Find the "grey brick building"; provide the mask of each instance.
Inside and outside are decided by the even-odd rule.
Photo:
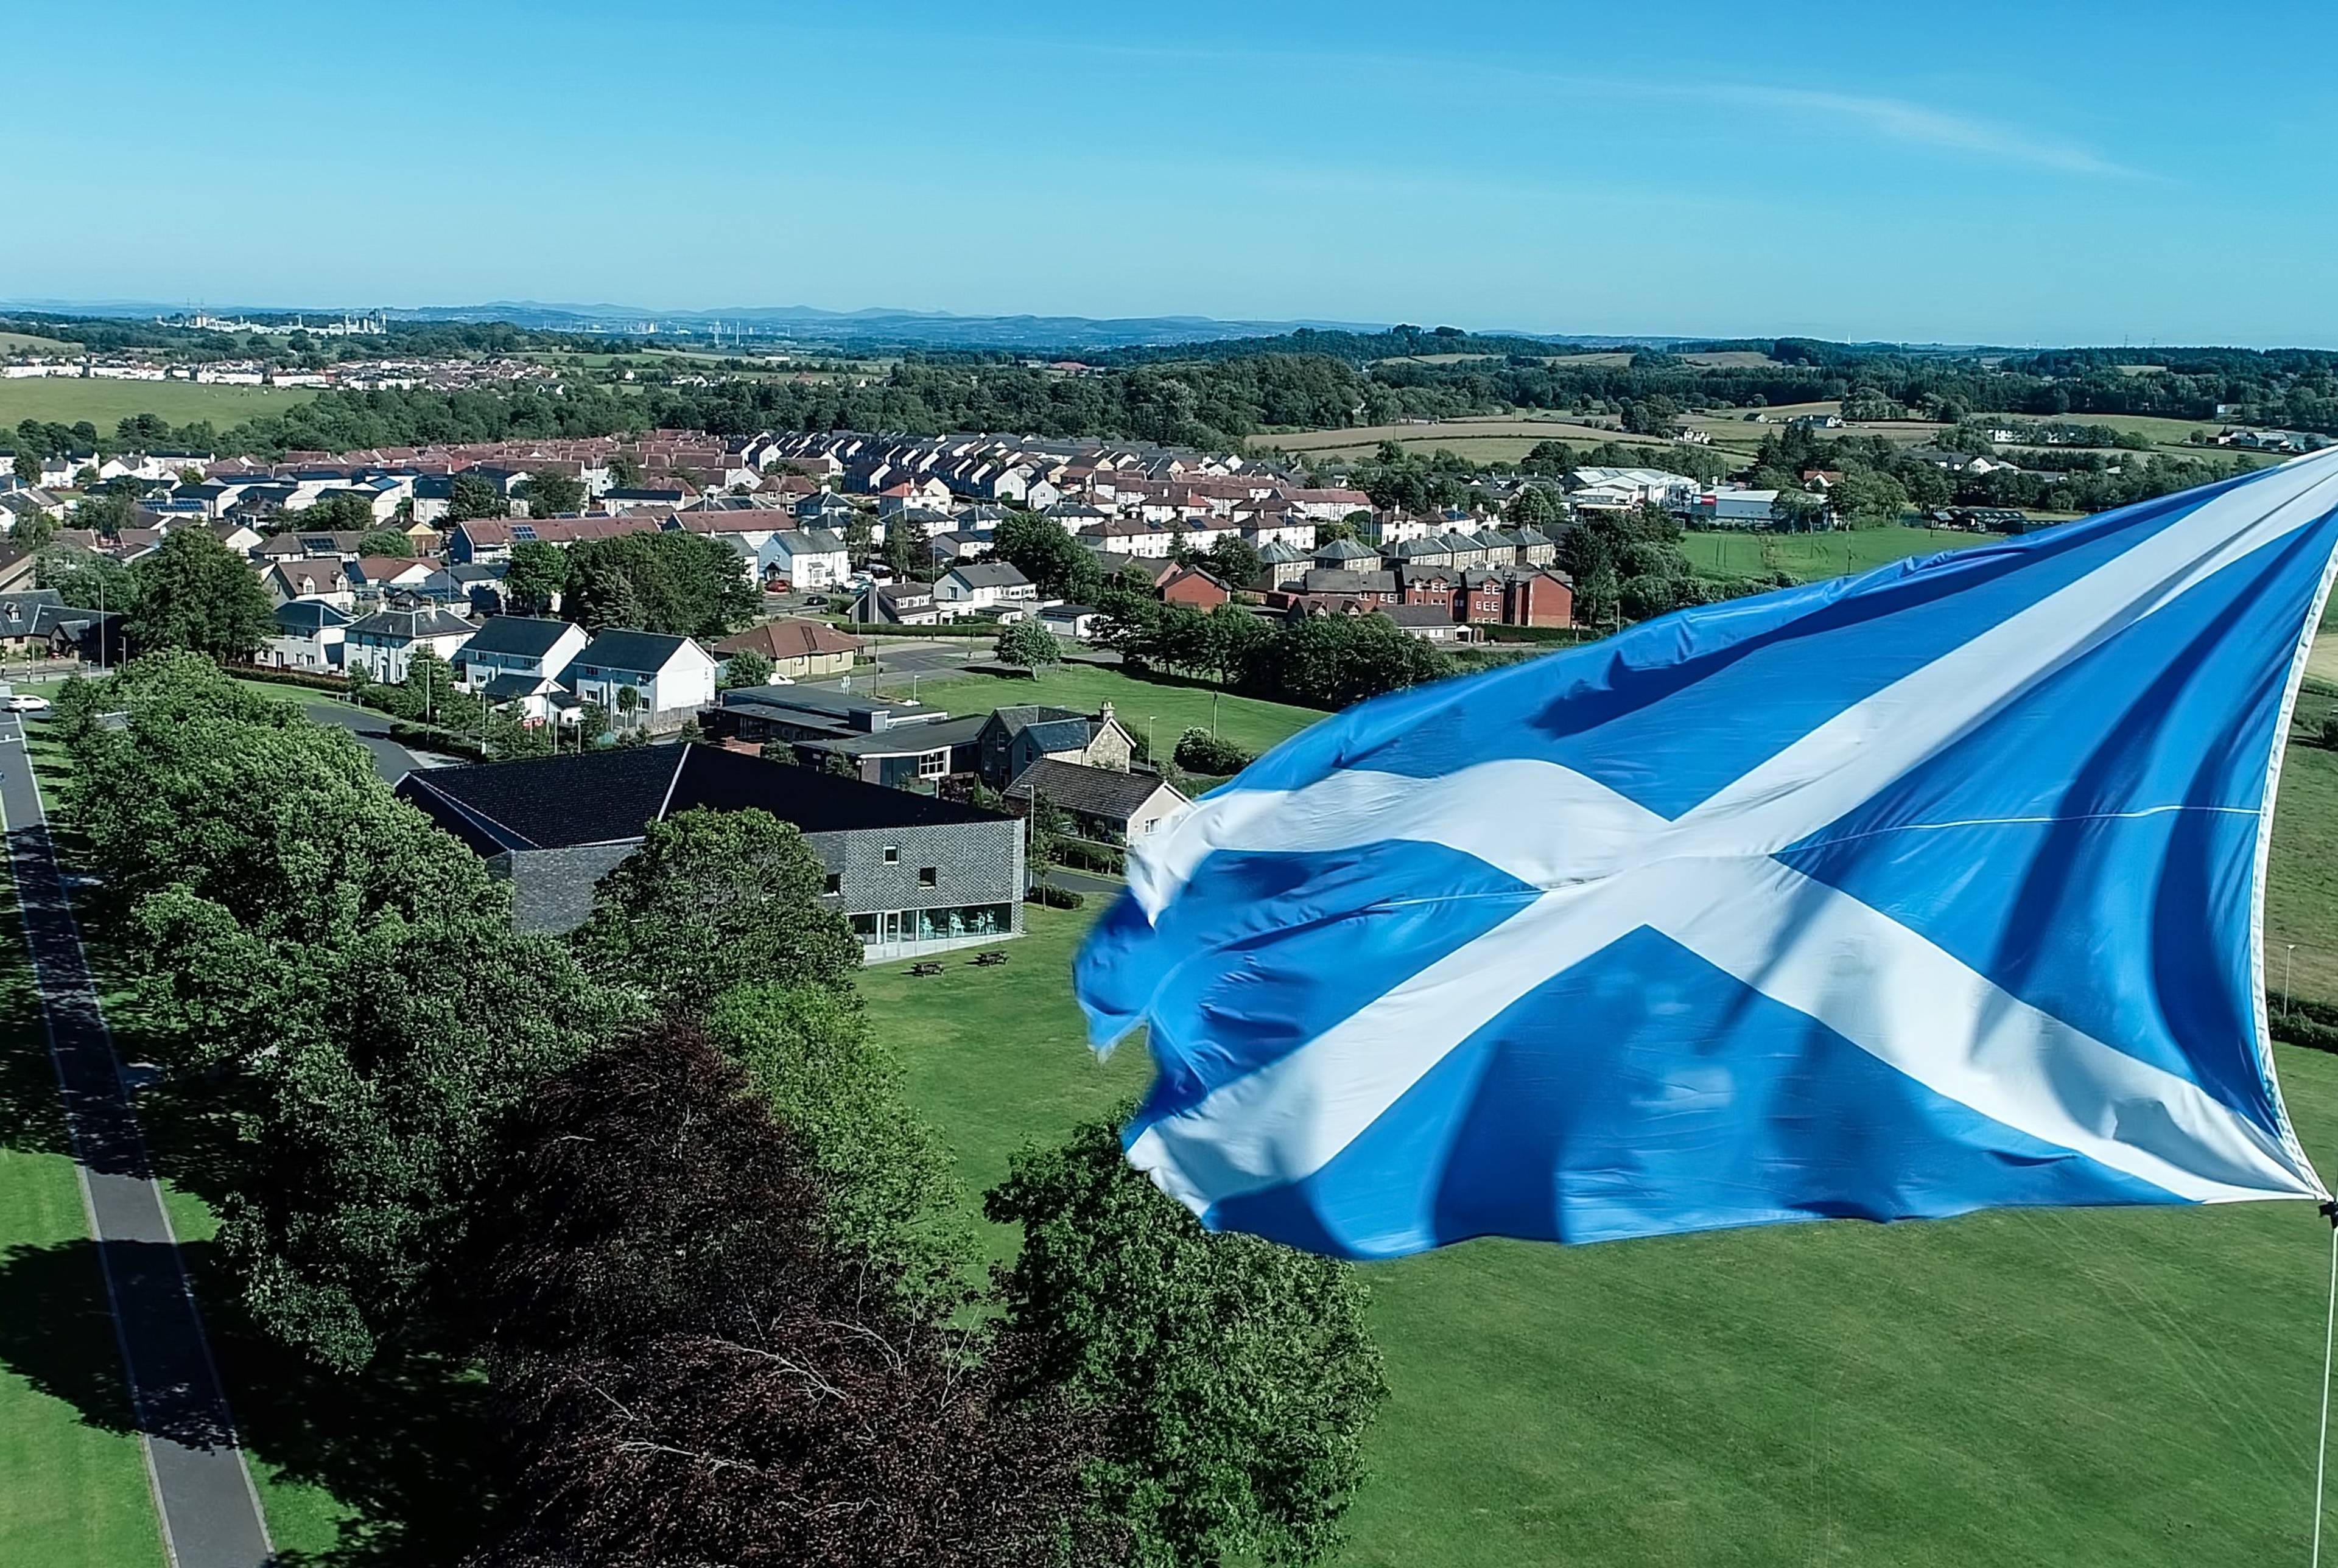
[[[707,746],[684,745],[614,750],[582,755],[418,770],[401,780],[397,792],[486,858],[513,887],[515,925],[524,930],[559,933],[586,918],[597,880],[638,848],[649,824],[687,808],[762,809],[797,827],[828,873],[827,903],[850,916],[872,962],[1019,936],[1025,881],[1024,823],[1015,817]]]

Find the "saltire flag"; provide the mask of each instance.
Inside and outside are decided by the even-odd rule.
[[[1832,1217],[1930,1218],[2000,1206],[2198,1203],[2327,1195],[2288,1122],[2269,1058],[2261,902],[2280,749],[2338,548],[2338,452],[2006,541],[1662,617],[1584,648],[1372,701],[1310,728],[1197,803],[1135,856],[1129,887],[1079,955],[1076,985],[1100,1048],[1146,1023],[1158,1075],[1125,1136],[1130,1161],[1210,1224],[1351,1258],[1390,1257],[1485,1234],[1575,1242]]]

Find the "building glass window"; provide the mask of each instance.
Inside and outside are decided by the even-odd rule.
[[[830,872],[825,876],[824,892],[830,895],[838,894],[840,890],[840,877],[839,873]]]
[[[898,863],[899,858],[898,846],[888,845],[883,848],[882,856],[884,863],[889,865]]]
[[[921,867],[918,873],[918,880],[921,886],[933,887],[938,886],[938,868],[933,867]]]

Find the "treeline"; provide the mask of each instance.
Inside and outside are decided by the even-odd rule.
[[[368,1472],[348,1532],[374,1556],[501,1565],[778,1562],[820,1565],[1315,1563],[1331,1552],[1361,1475],[1361,1436],[1383,1392],[1360,1282],[1346,1267],[1241,1236],[1213,1236],[1126,1166],[1109,1123],[1019,1154],[986,1212],[1021,1230],[1019,1252],[987,1283],[944,1146],[907,1106],[898,1062],[860,1002],[858,939],[820,898],[823,871],[795,829],[760,811],[678,813],[600,884],[591,917],[566,938],[514,932],[507,885],[381,783],[357,741],[180,654],[66,686],[54,723],[74,763],[64,799],[100,885],[92,921],[136,969],[136,1027],[201,1160],[172,1171],[211,1200],[238,1303],[210,1305],[312,1367],[300,1403],[312,1422],[371,1419],[359,1390],[398,1389],[399,1451],[427,1442],[405,1491]]]

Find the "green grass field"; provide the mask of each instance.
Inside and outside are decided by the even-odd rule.
[[[2048,1211],[1886,1228],[1837,1223],[1568,1250],[1486,1241],[1367,1270],[1393,1396],[1370,1443],[1373,1475],[1354,1512],[1345,1565],[1581,1564],[1659,1568],[1683,1564],[2174,1565],[2298,1557],[2308,1524],[2326,1232],[2304,1204],[2178,1211]],[[970,1196],[996,1181],[1021,1140],[1051,1138],[1135,1093],[1149,1071],[1133,1046],[1100,1067],[1086,1050],[1066,983],[1067,962],[1091,914],[1036,911],[1007,966],[911,978],[900,965],[870,972],[863,985],[879,1025],[906,1050],[913,1098],[955,1141]],[[2326,1167],[2338,1156],[2338,1059],[2283,1047],[2279,1064],[2302,1134]]]
[[[1107,668],[1068,664],[1048,669],[1031,681],[977,674],[949,677],[918,683],[919,699],[962,716],[1022,703],[1054,705],[1092,713],[1105,701],[1112,701],[1121,722],[1138,737],[1151,731],[1157,747],[1165,754],[1186,727],[1211,728],[1214,715],[1218,733],[1248,750],[1260,753],[1325,715],[1313,710],[1184,686],[1137,680]]]
[[[1709,575],[1744,577],[1782,571],[1805,582],[1861,571],[1913,555],[1929,554],[1992,542],[1993,537],[1939,529],[1891,526],[1812,534],[1684,531],[1680,546],[1694,569]]]
[[[109,436],[122,417],[149,412],[177,425],[206,420],[221,429],[255,416],[282,411],[316,396],[313,389],[211,385],[180,381],[147,382],[71,378],[0,379],[0,426],[11,428],[25,418],[70,425],[87,420]]]
[[[0,353],[19,353],[46,355],[74,349],[79,347],[78,343],[34,335],[0,330]]]

